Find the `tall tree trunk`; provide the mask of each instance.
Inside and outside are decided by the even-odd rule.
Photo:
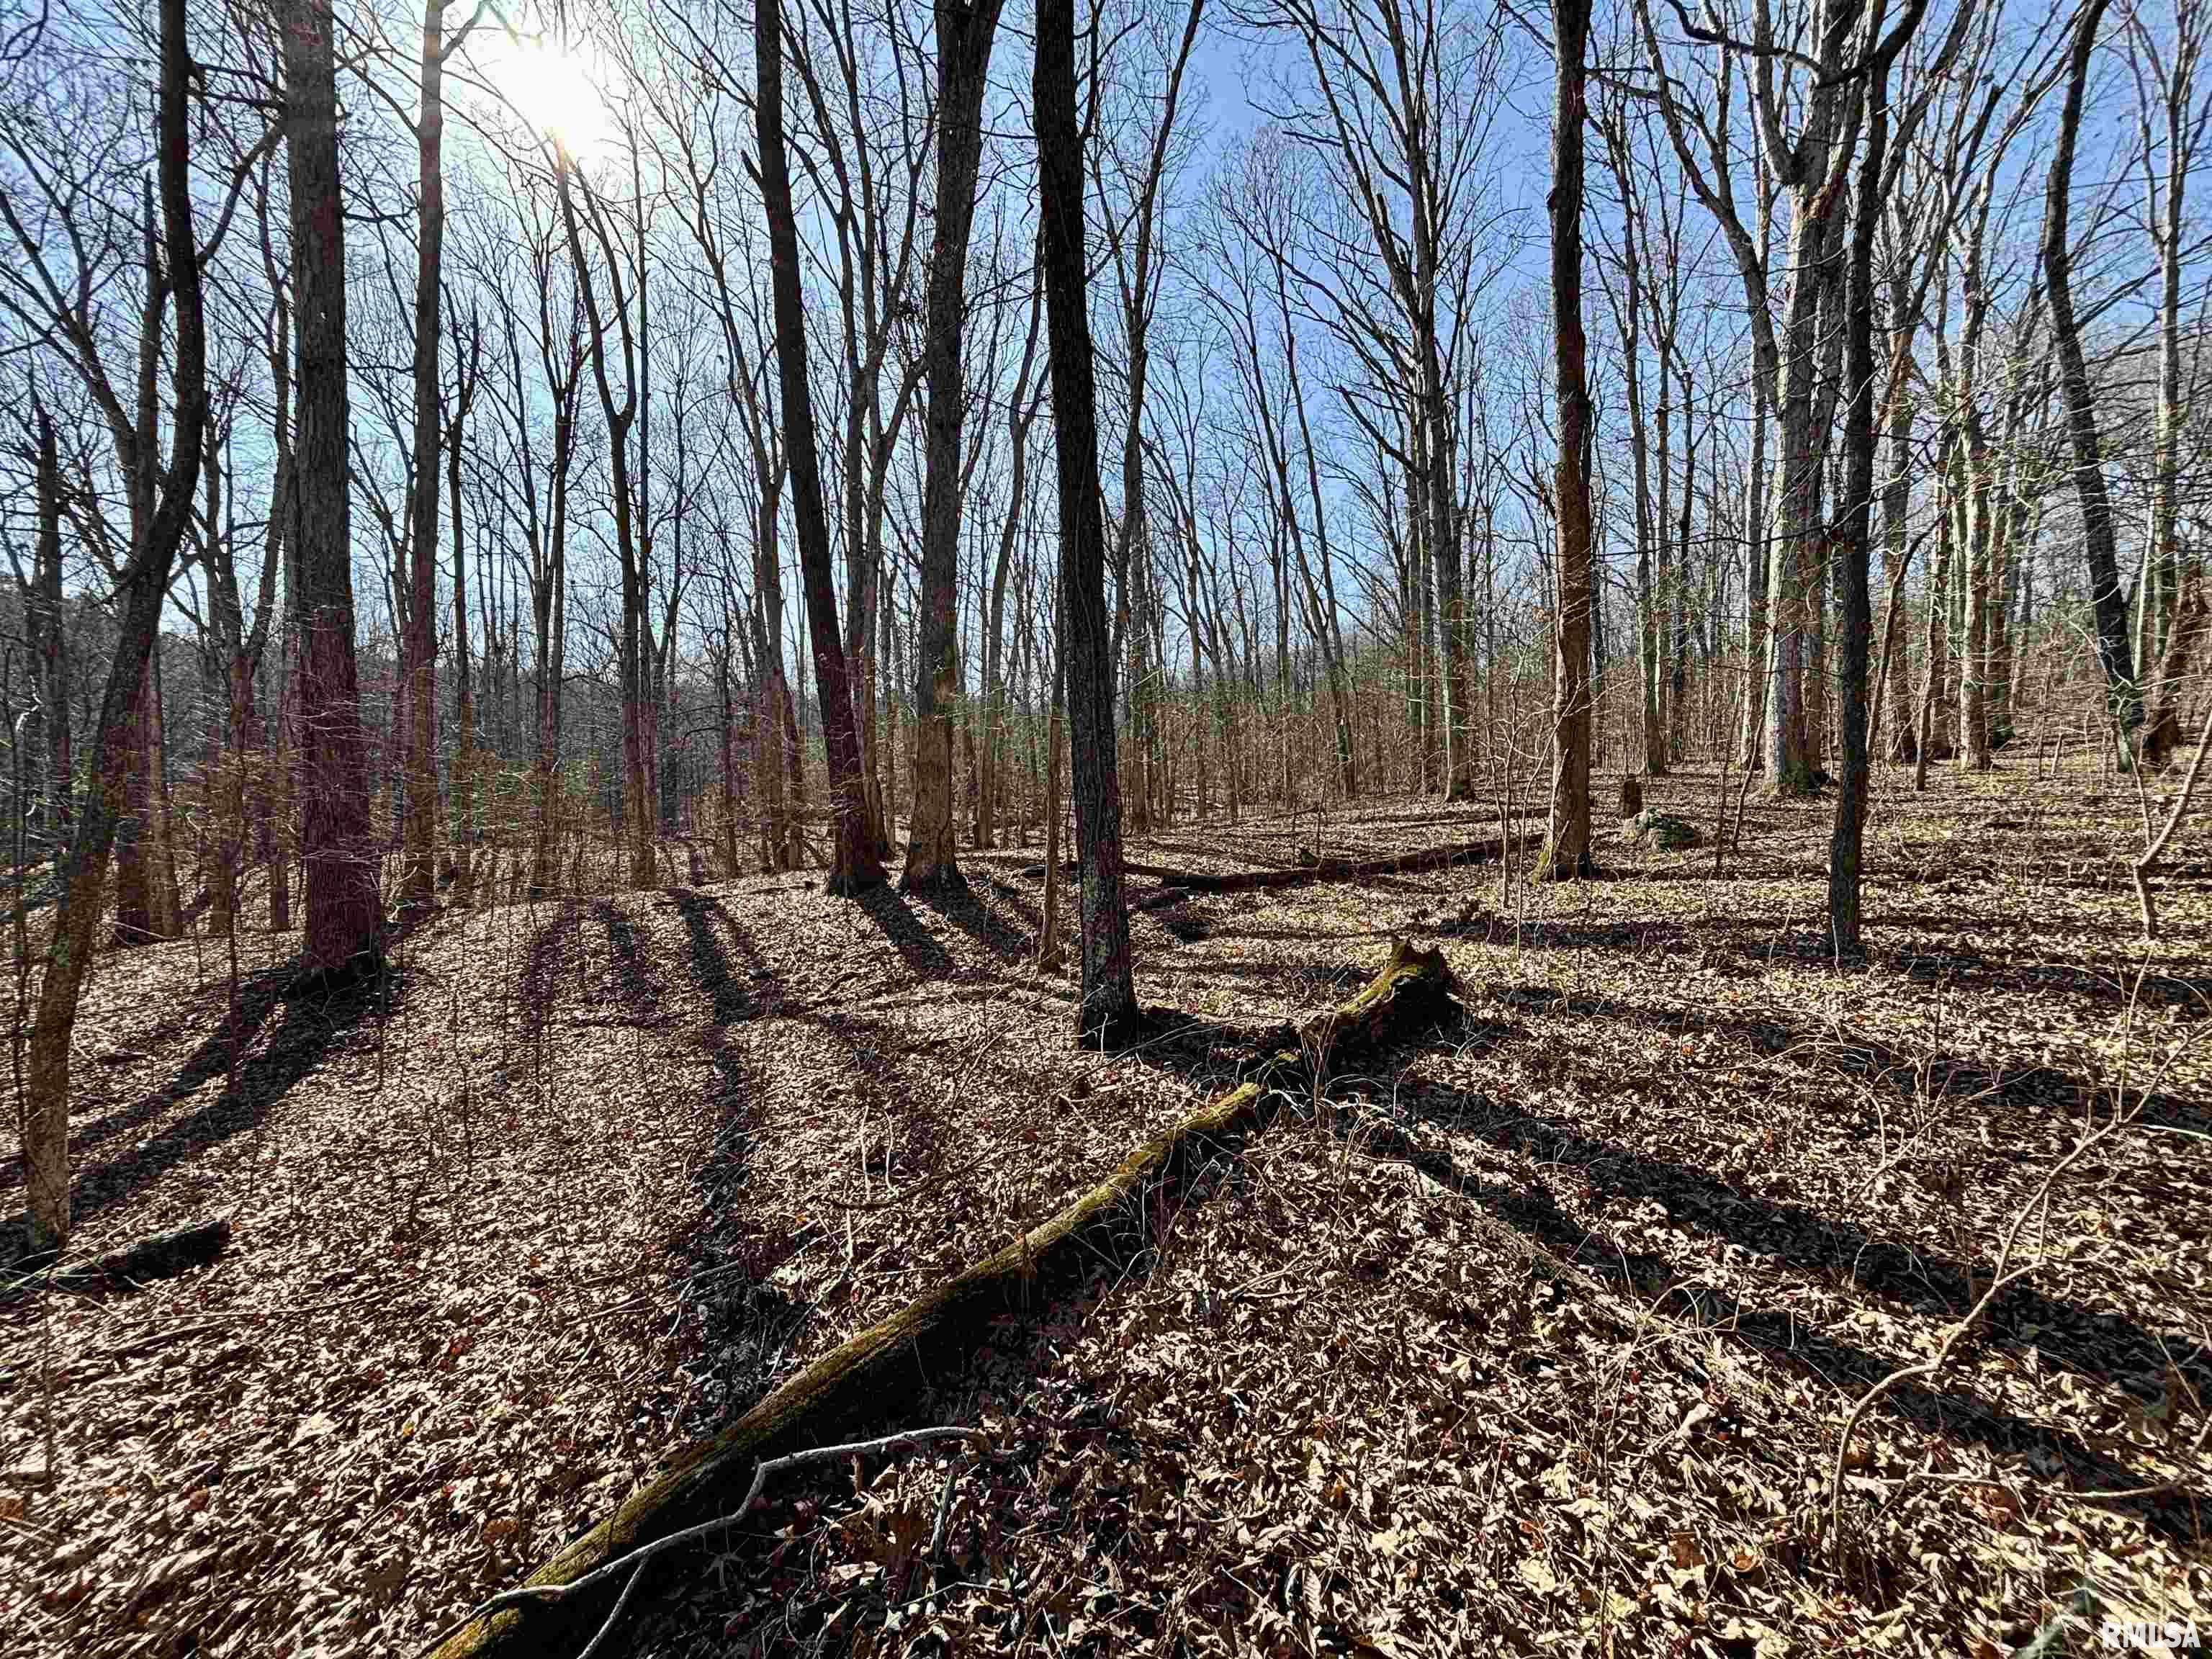
[[[449,839],[453,850],[454,904],[462,910],[471,907],[474,892],[476,729],[466,596],[465,539],[461,504],[462,438],[471,374],[465,382],[461,404],[445,447],[453,550],[453,637],[455,657],[455,749],[453,761]],[[492,662],[495,670],[496,638],[492,641]]]
[[[195,71],[186,38],[186,0],[162,0],[158,10],[159,65],[155,104],[163,265],[147,309],[148,326],[159,337],[164,288],[175,305],[172,379],[174,410],[169,462],[118,586],[119,622],[116,651],[105,685],[94,741],[94,773],[61,868],[55,927],[27,1046],[21,1122],[30,1245],[33,1251],[59,1251],[66,1243],[70,1224],[70,1091],[71,1036],[103,907],[106,872],[121,816],[128,745],[167,598],[169,572],[198,489],[208,406],[202,281],[191,206],[187,80]],[[156,476],[150,423],[139,434],[141,476]]]
[[[1889,468],[1883,484],[1882,502],[1885,576],[1899,599],[1889,614],[1883,659],[1890,664],[1887,689],[1890,702],[1890,760],[1909,763],[1916,759],[1919,747],[1905,654],[1894,649],[1904,626],[1903,570],[1909,561],[1908,517],[1910,512],[1912,407],[1901,376],[1892,373],[1894,392],[1889,402]],[[1900,309],[1905,285],[1901,276],[1892,281],[1893,319]],[[1893,323],[1893,340],[1901,340],[1901,333]]]
[[[926,457],[913,761],[913,805],[902,890],[961,891],[967,886],[957,864],[953,805],[951,711],[958,696],[956,610],[961,500],[960,430],[966,390],[963,357],[966,270],[981,143],[981,108],[1001,0],[935,0],[939,79],[936,209],[927,294]]]
[[[417,280],[414,299],[413,403],[414,483],[407,616],[401,659],[406,696],[404,847],[398,901],[403,914],[420,914],[434,902],[436,807],[436,680],[434,606],[440,507],[441,428],[439,380],[441,332],[440,315],[444,206],[442,190],[442,87],[444,0],[424,0],[417,123],[418,198]]]
[[[1103,591],[1104,538],[1099,483],[1092,347],[1086,300],[1083,140],[1077,119],[1073,0],[1039,0],[1032,93],[1041,198],[1042,260],[1046,298],[1059,490],[1061,636],[1073,749],[1072,774],[1081,879],[1082,970],[1078,1032],[1084,1040],[1114,1045],[1133,1034],[1140,1018],[1133,987],[1123,880],[1120,787],[1115,763],[1112,641]]]
[[[1789,266],[1790,270],[1776,404],[1778,449],[1769,584],[1771,684],[1766,713],[1768,787],[1780,798],[1808,796],[1814,787],[1806,694],[1818,575],[1825,571],[1819,507],[1824,434],[1819,419],[1822,338],[1820,326],[1837,272],[1835,222],[1843,194],[1834,150],[1851,135],[1839,131],[1848,91],[1840,78],[1815,83],[1795,157]],[[1820,12],[1822,63],[1840,67],[1854,33],[1862,0],[1826,0]]]
[[[331,0],[287,0],[283,14],[292,252],[296,313],[298,421],[288,532],[297,549],[301,591],[299,726],[301,735],[301,836],[306,893],[305,971],[334,979],[370,969],[380,955],[382,923],[377,844],[370,823],[370,781],[360,710],[355,647],[349,488],[346,295]]]
[[[40,792],[40,827],[50,855],[58,869],[69,840],[74,815],[68,644],[62,580],[62,482],[53,426],[43,403],[34,401],[37,452],[35,483],[37,532],[30,581],[23,597],[27,640],[37,667],[40,738],[45,757]]]
[[[1750,455],[1746,473],[1745,540],[1747,555],[1745,672],[1747,679],[1741,737],[1741,765],[1747,774],[1763,768],[1765,712],[1769,692],[1767,663],[1770,614],[1769,572],[1765,532],[1767,525],[1766,453],[1768,390],[1765,376],[1753,373],[1753,414]]]
[[[2111,715],[2122,732],[2132,732],[2143,718],[2132,657],[2125,596],[2121,587],[2112,509],[2103,467],[2093,389],[2078,329],[2071,290],[2069,210],[2074,160],[2096,33],[2109,0],[2087,0],[2076,21],[2069,77],[2046,185],[2042,260],[2072,459],[2098,646]]]
[[[1833,947],[1839,962],[1861,957],[1861,865],[1869,781],[1869,678],[1872,622],[1869,573],[1877,432],[1873,331],[1875,301],[1874,246],[1881,211],[1888,137],[1887,71],[1924,9],[1924,0],[1909,0],[1910,15],[1893,36],[1882,41],[1869,68],[1868,143],[1859,164],[1844,309],[1847,404],[1844,437],[1845,465],[1838,517],[1840,533],[1829,538],[1838,568],[1843,637],[1840,681],[1838,790],[1831,841],[1828,899]],[[1873,0],[1872,33],[1880,30],[1886,0]]]
[[[829,533],[811,407],[797,234],[783,132],[781,0],[755,0],[755,44],[757,71],[757,134],[763,203],[769,222],[775,326],[784,431],[836,829],[836,853],[827,889],[834,894],[854,895],[883,883],[884,876],[867,809],[867,791],[852,688],[839,634],[830,563]]]
[[[1590,0],[1555,0],[1555,118],[1551,202],[1553,309],[1555,336],[1555,399],[1559,430],[1554,485],[1558,517],[1558,592],[1554,680],[1554,747],[1549,832],[1536,872],[1540,879],[1565,880],[1591,874],[1590,729],[1589,674],[1593,562],[1589,454],[1591,413],[1585,368],[1586,349],[1581,302],[1585,82]]]

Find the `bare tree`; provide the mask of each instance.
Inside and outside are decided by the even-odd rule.
[[[1837,550],[1844,632],[1841,670],[1840,777],[1830,854],[1829,909],[1834,950],[1839,962],[1861,955],[1861,864],[1869,781],[1869,678],[1872,625],[1869,571],[1878,429],[1874,339],[1875,295],[1873,251],[1881,216],[1889,138],[1889,73],[1924,14],[1926,0],[1910,0],[1894,32],[1880,38],[1887,0],[1870,0],[1867,27],[1869,39],[1880,39],[1866,61],[1869,112],[1866,143],[1856,179],[1846,294],[1844,465],[1838,532],[1829,538]]]
[[[2109,0],[2086,0],[2075,23],[2066,88],[2046,181],[2042,263],[2080,511],[2098,649],[2111,716],[2122,733],[2132,733],[2142,721],[2142,709],[2130,639],[2126,599],[2120,582],[2117,540],[2088,368],[2083,350],[2072,290],[2072,251],[2069,226],[2074,163],[2095,37]]]
[[[2202,556],[2192,545],[2185,555],[2179,533],[2183,426],[2186,416],[2182,371],[2182,273],[2186,258],[2185,201],[2187,182],[2212,122],[2212,98],[2201,95],[2197,78],[2212,28],[2212,11],[2199,0],[2173,0],[2174,39],[2163,48],[2137,9],[2127,19],[2136,83],[2146,215],[2158,270],[2158,383],[2150,532],[2149,580],[2145,585],[2141,660],[2146,671],[2157,663],[2140,751],[2146,766],[2166,766],[2179,741],[2181,691],[2207,616]]]
[[[761,193],[769,224],[776,347],[786,447],[835,818],[836,852],[828,884],[830,891],[850,896],[882,884],[884,875],[868,818],[865,772],[845,653],[841,645],[831,576],[829,532],[810,395],[797,232],[783,134],[782,27],[780,0],[755,0],[755,43],[757,77],[756,114]]]
[[[443,246],[446,222],[442,153],[444,116],[443,77],[446,60],[463,45],[486,9],[482,4],[448,41],[443,30],[447,0],[423,0],[417,112],[412,125],[418,161],[417,261],[414,301],[411,554],[402,662],[407,708],[404,840],[399,901],[403,911],[419,912],[433,902],[435,885],[434,847],[437,810],[435,588],[440,520],[440,445],[445,434],[441,403],[440,368]]]
[[[1592,874],[1590,629],[1595,583],[1589,465],[1592,418],[1586,371],[1586,345],[1581,305],[1585,98],[1589,11],[1589,0],[1554,0],[1555,100],[1553,163],[1551,274],[1559,439],[1554,483],[1558,524],[1553,686],[1553,756],[1549,832],[1536,870],[1540,879],[1565,880]]]
[[[369,783],[357,690],[347,445],[346,283],[331,0],[287,0],[280,14],[286,88],[285,118],[296,343],[297,430],[287,500],[278,504],[298,554],[301,648],[297,704],[307,923],[303,963],[307,975],[332,983],[373,969],[381,957],[382,917],[377,854],[369,822]]]
[[[107,866],[121,815],[131,732],[146,693],[146,670],[158,633],[173,562],[188,526],[203,465],[208,405],[203,270],[207,253],[197,244],[193,215],[188,82],[193,72],[185,0],[162,0],[158,14],[159,67],[155,99],[159,231],[149,223],[143,357],[158,358],[165,315],[173,314],[170,444],[166,466],[158,457],[150,393],[134,422],[106,387],[81,288],[74,303],[30,244],[32,275],[82,376],[106,410],[137,505],[131,550],[118,580],[118,634],[92,746],[95,772],[61,868],[55,930],[33,1019],[24,1076],[22,1134],[32,1249],[58,1251],[67,1243],[71,1217],[69,1133],[71,1035],[102,909]],[[9,207],[9,228],[22,241],[21,221]]]
[[[934,228],[927,286],[925,354],[928,398],[914,768],[914,804],[902,890],[960,891],[967,885],[957,862],[952,793],[951,707],[958,694],[955,605],[959,529],[961,424],[967,395],[963,362],[967,264],[981,142],[981,104],[1001,0],[937,0],[935,10],[939,66],[937,168]]]
[[[1082,968],[1078,1033],[1085,1041],[1114,1045],[1133,1036],[1140,1018],[1133,988],[1122,866],[1121,802],[1115,745],[1113,652],[1103,592],[1104,549],[1091,339],[1087,310],[1083,139],[1077,118],[1073,0],[1041,0],[1037,13],[1032,94],[1041,196],[1040,225],[1060,500],[1060,625],[1069,720],[1080,895]]]

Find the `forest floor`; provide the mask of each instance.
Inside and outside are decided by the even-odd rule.
[[[985,1425],[980,1449],[931,1449],[785,1486],[615,1644],[651,1653],[2003,1653],[2057,1614],[2212,1622],[2206,1439],[2212,1425],[2212,830],[2200,807],[2161,880],[2165,942],[2142,946],[2124,866],[2138,813],[2132,789],[2087,770],[2037,782],[2021,761],[1987,780],[1882,773],[1869,833],[1869,967],[1837,973],[1823,928],[1829,805],[1752,803],[1737,853],[1601,847],[1607,879],[1539,890],[1486,866],[1192,898],[1134,915],[1139,987],[1170,1034],[1121,1056],[1074,1048],[1070,980],[1029,966],[1042,886],[1035,848],[967,856],[971,901],[830,900],[811,876],[753,877],[439,917],[404,939],[389,989],[335,1005],[283,999],[291,938],[246,936],[234,990],[223,950],[188,942],[102,957],[77,1033],[76,1139],[83,1249],[221,1214],[234,1237],[213,1266],[126,1292],[44,1291],[0,1304],[0,1652],[33,1656],[410,1653],[806,1362],[1039,1220],[1224,1085],[1238,1051],[1273,1024],[1333,1005],[1382,963],[1395,934],[1441,943],[1462,988],[1463,1020],[1302,1100],[1151,1226],[1138,1256],[1032,1316],[885,1425]],[[1181,827],[1130,848],[1139,864],[1222,869],[1400,850],[1497,835],[1494,814],[1400,799],[1352,812]],[[1892,1393],[1862,1420],[1846,1461],[1847,1563],[1817,1538],[1844,1417],[1876,1379],[1930,1356],[1985,1285],[2008,1226],[2077,1137],[2120,1109],[2136,1121],[2075,1164],[2020,1234],[2033,1275],[2002,1294],[1944,1370]],[[1647,799],[1711,828],[1711,774],[1655,781]]]

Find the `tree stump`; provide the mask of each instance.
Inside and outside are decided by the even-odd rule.
[[[1682,850],[1697,845],[1700,838],[1698,830],[1686,820],[1653,810],[1644,811],[1621,823],[1619,834],[1622,843],[1654,846],[1664,850]]]
[[[1643,811],[1643,792],[1640,781],[1633,775],[1623,776],[1620,786],[1618,817],[1625,819],[1637,817]]]

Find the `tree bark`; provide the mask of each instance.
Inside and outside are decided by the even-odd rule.
[[[377,847],[370,825],[370,783],[360,712],[355,649],[349,483],[345,274],[331,0],[287,0],[282,15],[286,89],[285,109],[297,346],[297,427],[289,512],[301,579],[301,660],[298,720],[301,738],[301,836],[307,911],[303,970],[335,980],[373,968],[380,955],[382,925]]]
[[[2113,513],[2105,475],[2093,390],[2081,341],[2071,291],[2069,209],[2074,161],[2096,33],[2109,0],[2087,0],[2076,21],[2067,86],[2046,185],[2042,261],[2081,523],[2099,655],[2105,676],[2109,713],[2122,733],[2132,733],[2143,718],[2140,690],[2136,682],[2125,596],[2121,586]]]
[[[834,894],[854,895],[882,884],[884,875],[867,810],[866,786],[853,694],[839,633],[830,562],[828,526],[811,407],[797,233],[783,131],[781,0],[755,0],[755,42],[757,73],[756,124],[763,204],[769,222],[775,337],[785,438],[836,829],[836,854],[827,888]]]
[[[1133,1034],[1140,1021],[1133,979],[1122,869],[1121,799],[1116,764],[1112,641],[1103,593],[1104,539],[1099,481],[1092,344],[1087,309],[1083,138],[1077,121],[1073,0],[1041,0],[1037,11],[1033,97],[1041,200],[1041,238],[1058,477],[1061,639],[1072,743],[1072,778],[1081,878],[1082,969],[1078,1029],[1081,1039],[1113,1046]]]
[[[1588,448],[1591,422],[1581,297],[1585,85],[1589,0],[1557,0],[1554,7],[1556,76],[1553,169],[1551,270],[1555,344],[1555,398],[1559,430],[1554,485],[1558,518],[1558,590],[1554,678],[1554,746],[1549,833],[1536,870],[1539,879],[1566,880],[1592,874],[1590,785],[1590,622],[1593,597],[1593,556]]]
[[[913,758],[913,803],[902,890],[958,892],[968,885],[957,865],[952,783],[951,708],[959,696],[955,612],[962,488],[961,425],[966,395],[963,347],[966,303],[965,278],[981,143],[981,110],[1001,0],[935,0],[939,83],[935,217],[927,294],[926,456]]]

